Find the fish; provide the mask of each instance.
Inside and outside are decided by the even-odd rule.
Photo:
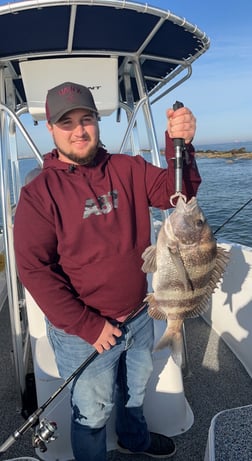
[[[166,320],[167,324],[166,330],[155,348],[156,351],[167,347],[171,349],[171,354],[177,366],[182,366],[183,358],[183,324],[185,319],[197,317],[208,309],[211,296],[223,276],[229,260],[229,252],[218,245],[211,228],[195,196],[187,202],[183,197],[179,196],[176,206],[170,214],[163,222],[157,237],[156,245],[152,245],[146,248],[142,255],[143,262],[142,269],[144,273],[153,273],[152,280],[153,293],[148,293],[145,299],[148,304],[148,315],[157,320]]]

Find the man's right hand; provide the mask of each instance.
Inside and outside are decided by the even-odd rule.
[[[122,331],[117,327],[113,325],[106,320],[102,331],[100,335],[96,341],[93,345],[93,346],[97,351],[98,353],[102,353],[106,350],[108,350],[113,346],[116,344],[116,338],[121,336],[122,335]]]

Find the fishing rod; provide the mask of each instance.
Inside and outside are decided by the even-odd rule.
[[[251,198],[235,212],[220,226],[214,231],[214,235],[215,234],[227,224],[232,218],[248,205],[252,200],[252,198]]]
[[[36,409],[20,427],[11,435],[7,439],[0,447],[0,455],[6,452],[13,444],[16,441],[29,429],[38,424],[39,417],[49,405],[62,391],[75,377],[86,369],[89,365],[99,354],[99,353],[96,349],[63,383],[40,407]],[[45,419],[41,420],[38,428],[33,437],[33,448],[39,448],[41,452],[45,452],[47,450],[46,443],[47,443],[56,439],[55,432],[57,429],[57,424],[54,422],[50,422]],[[142,309],[148,306],[148,303],[142,302],[129,314],[123,322],[117,325],[120,330]]]

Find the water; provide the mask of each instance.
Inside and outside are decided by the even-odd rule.
[[[252,190],[251,186],[252,178],[252,159],[239,159],[229,163],[226,159],[216,158],[198,158],[197,163],[202,180],[197,196],[200,205],[204,212],[213,231],[217,230],[221,226],[237,211],[252,198]],[[251,202],[238,213],[222,228],[216,234],[216,238],[238,243],[252,247],[252,199]],[[163,165],[165,165],[165,160],[162,156]],[[159,218],[158,213],[155,217]]]
[[[197,163],[202,179],[202,183],[199,189],[198,198],[200,204],[207,218],[209,223],[214,231],[226,221],[229,217],[243,206],[252,196],[251,182],[252,178],[252,159],[238,159],[231,163],[225,159],[215,158],[217,159],[198,158]],[[252,201],[216,234],[217,239],[223,239],[252,247]],[[20,171],[22,182],[27,173],[37,165],[36,160],[30,159],[20,160]],[[147,160],[151,160],[149,154],[145,154]],[[154,217],[161,219],[157,211]],[[162,155],[161,160],[165,166],[165,159]],[[1,223],[1,214],[0,216],[0,225]]]
[[[252,198],[252,190],[251,186],[252,174],[252,159],[242,159],[229,163],[224,159],[198,159],[197,162],[202,179],[202,183],[199,189],[198,198],[201,206],[207,218],[209,223],[214,231],[246,203]],[[252,247],[252,199],[251,202],[238,213],[222,228],[217,232],[216,237]]]

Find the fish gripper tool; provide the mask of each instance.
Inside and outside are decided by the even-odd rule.
[[[174,199],[179,197],[181,195],[185,202],[186,201],[186,197],[182,194],[182,185],[183,163],[183,153],[185,146],[185,140],[182,138],[174,138],[173,140],[175,152],[175,160],[174,158],[175,166],[175,188],[176,192],[170,198],[170,202],[172,206],[175,206],[174,201]],[[173,110],[175,111],[184,106],[182,102],[176,101],[173,105]]]

